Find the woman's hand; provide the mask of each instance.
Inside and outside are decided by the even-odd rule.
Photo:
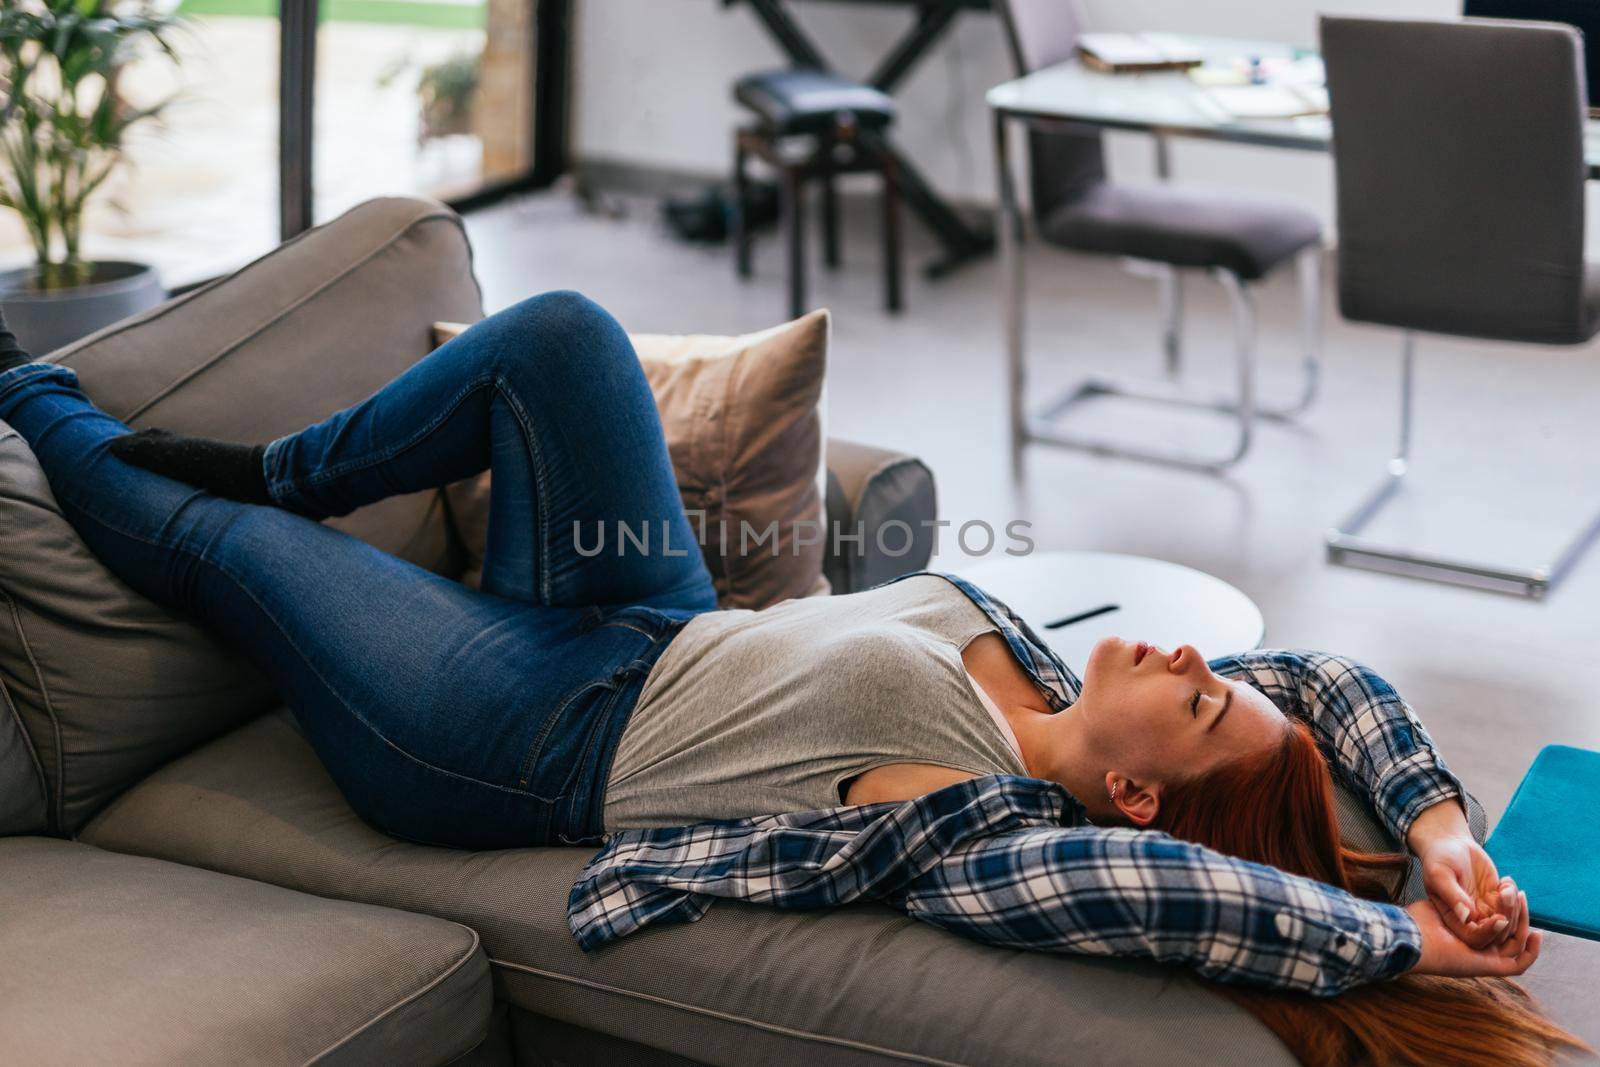
[[[1422,940],[1421,955],[1411,973],[1456,977],[1499,976],[1510,977],[1523,974],[1539,956],[1543,934],[1530,928],[1525,894],[1520,894],[1519,922],[1508,937],[1485,947],[1475,948],[1465,943],[1446,926],[1438,910],[1428,900],[1418,901],[1405,908],[1421,929]]]
[[[1511,879],[1499,877],[1492,859],[1471,834],[1460,805],[1452,799],[1425,810],[1408,831],[1407,840],[1422,867],[1424,885],[1427,895],[1446,927],[1465,945],[1476,950],[1511,940],[1526,915],[1525,895],[1519,893]]]

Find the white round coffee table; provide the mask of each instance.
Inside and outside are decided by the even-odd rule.
[[[1254,603],[1237,588],[1201,571],[1158,559],[1103,552],[1036,552],[1026,556],[989,558],[953,572],[1006,603],[1076,672],[1082,673],[1093,645],[1108,634],[1145,641],[1170,651],[1183,644],[1192,645],[1207,659],[1256,648],[1264,636],[1264,618]]]

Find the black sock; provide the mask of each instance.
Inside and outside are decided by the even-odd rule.
[[[264,445],[248,445],[178,434],[159,429],[148,429],[114,439],[109,446],[112,453],[129,463],[204,489],[218,496],[253,504],[271,504],[263,465]]]
[[[0,373],[19,365],[33,361],[33,357],[21,347],[17,339],[6,326],[3,310],[0,310]]]

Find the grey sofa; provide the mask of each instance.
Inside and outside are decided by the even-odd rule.
[[[592,850],[543,847],[476,854],[398,842],[362,822],[347,806],[284,710],[242,722],[223,714],[214,733],[145,769],[107,804],[64,795],[74,740],[24,722],[40,773],[38,831],[0,839],[0,1060],[19,1063],[824,1064],[1289,1063],[1273,1035],[1186,973],[1135,962],[1049,956],[971,944],[876,905],[801,915],[721,902],[698,924],[653,929],[584,956],[565,927],[566,894]],[[426,352],[433,321],[473,321],[483,313],[463,228],[450,211],[424,200],[374,200],[223,280],[59,353],[101,405],[129,421],[262,440],[358,399]],[[830,441],[828,511],[847,525],[934,517],[932,476],[913,457]],[[445,493],[389,500],[341,521],[347,530],[444,574],[459,573],[466,561]],[[1598,946],[1556,937],[1532,985],[1562,1021],[1596,1038],[1588,984],[1600,971]],[[829,559],[834,589],[858,589],[925,561],[925,557]],[[0,643],[20,634],[0,624]]]

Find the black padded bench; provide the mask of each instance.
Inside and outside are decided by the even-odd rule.
[[[884,92],[820,70],[791,69],[752,74],[735,83],[734,98],[754,114],[756,122],[737,131],[735,145],[735,243],[737,271],[743,279],[752,276],[751,233],[747,220],[749,155],[755,154],[779,173],[781,212],[788,240],[790,313],[795,318],[807,312],[803,193],[807,180],[819,179],[822,189],[824,263],[831,269],[840,264],[840,248],[836,175],[873,170],[882,176],[882,228],[886,309],[896,313],[902,308],[898,190],[893,157],[859,137],[861,132],[886,130],[895,120],[895,105]]]

